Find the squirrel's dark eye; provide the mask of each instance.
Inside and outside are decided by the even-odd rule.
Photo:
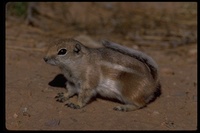
[[[58,55],[62,55],[66,54],[67,50],[65,49],[60,49],[58,53]]]

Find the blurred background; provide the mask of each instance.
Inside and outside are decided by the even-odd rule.
[[[40,29],[39,35],[40,33],[44,38],[69,37],[74,37],[80,35],[87,35],[95,39],[107,38],[107,39],[122,43],[125,45],[131,45],[130,42],[138,46],[174,47],[195,43],[197,40],[197,3],[193,2],[60,2],[10,2],[6,4],[6,21],[12,20],[8,25],[20,25],[25,23],[28,26]]]

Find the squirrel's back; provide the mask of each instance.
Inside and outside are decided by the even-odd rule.
[[[128,48],[129,47],[122,46],[113,42],[108,41],[104,40],[103,39],[102,43],[105,47],[115,50],[122,53],[130,56],[135,58],[148,66],[151,72],[151,74],[154,80],[158,80],[158,66],[156,62],[149,56],[142,52],[132,49]]]

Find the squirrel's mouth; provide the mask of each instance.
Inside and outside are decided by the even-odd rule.
[[[53,66],[57,65],[55,61],[51,59],[47,58],[49,57],[45,57],[43,58],[45,62],[51,65],[55,65]]]

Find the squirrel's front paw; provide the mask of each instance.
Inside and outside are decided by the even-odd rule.
[[[74,109],[80,109],[80,106],[73,103],[66,103],[68,104],[64,104],[67,106]]]
[[[57,93],[59,94],[55,97],[56,99],[56,101],[60,102],[64,102],[69,99],[69,98],[65,96],[65,93],[61,92],[62,93]]]

